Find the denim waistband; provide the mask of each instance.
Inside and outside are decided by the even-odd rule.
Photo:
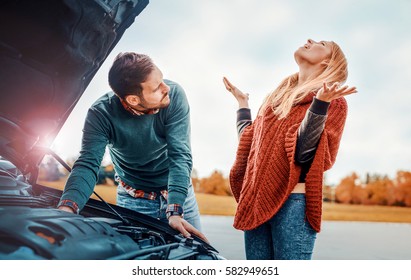
[[[293,200],[301,200],[306,198],[305,193],[291,193],[288,198],[288,199]]]

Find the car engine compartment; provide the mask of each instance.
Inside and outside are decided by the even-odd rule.
[[[202,259],[223,259],[214,248],[197,237],[191,238],[185,238],[166,224],[146,215],[100,201],[91,198],[79,215],[68,213],[55,208],[62,191],[39,185],[31,185],[12,163],[3,159],[0,164],[0,259],[56,259],[73,260],[86,259],[99,260],[103,259],[120,260],[149,259],[153,260]]]

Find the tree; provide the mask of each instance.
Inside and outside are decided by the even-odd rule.
[[[344,178],[341,181],[337,186],[336,188],[335,197],[336,201],[339,202],[349,204],[353,202],[353,198],[354,190],[355,188],[359,177],[356,173],[352,173],[351,175]]]
[[[370,205],[383,205],[404,206],[411,207],[411,172],[405,171],[398,171],[395,179],[391,180],[387,175],[373,174],[366,173],[365,184],[361,183],[357,175],[354,173],[350,176],[348,176],[342,180],[336,189],[336,202]]]
[[[219,195],[232,195],[231,192],[229,185],[228,179],[224,177],[222,173],[219,171],[214,171],[209,178],[202,178],[200,181],[200,191],[205,193]]]
[[[366,201],[366,204],[375,205],[387,205],[388,203],[388,189],[392,186],[392,182],[386,177],[378,177],[378,179],[370,181],[371,182],[366,185],[367,194],[368,192],[368,197]]]
[[[367,202],[368,197],[368,193],[366,189],[363,185],[356,185],[353,190],[352,197],[352,203],[355,204],[366,204]]]
[[[395,179],[391,188],[389,189],[388,194],[388,204],[390,205],[394,205],[411,207],[411,172],[405,171],[398,171],[396,175],[396,179]]]
[[[333,188],[331,186],[327,185],[323,185],[323,201],[330,202],[334,201],[333,200]]]

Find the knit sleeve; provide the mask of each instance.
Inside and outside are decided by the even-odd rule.
[[[240,137],[235,161],[230,171],[229,179],[231,191],[232,191],[233,195],[238,203],[241,191],[245,173],[247,168],[247,163],[250,152],[251,145],[253,136],[253,126],[252,124],[245,128]]]
[[[324,171],[329,170],[333,165],[335,163],[347,115],[347,104],[344,98],[340,98],[331,102],[328,116],[323,133],[320,138],[317,150],[311,167],[306,176],[306,196],[307,204],[306,208],[307,214],[307,218],[314,230],[318,232],[320,231],[321,223],[322,194],[323,176]]]
[[[297,164],[295,160],[295,156],[297,147],[298,132],[300,124],[300,122],[297,122],[290,126],[290,127],[287,131],[285,137],[285,141],[284,145],[286,154],[288,159],[290,171],[289,169],[289,185],[294,186],[298,183],[298,181],[301,171],[301,165]]]
[[[327,119],[322,137],[320,139],[319,146],[325,146],[319,151],[324,153],[324,171],[329,170],[335,163],[346,119],[348,110],[346,101],[344,98],[340,98],[331,103],[329,113],[328,119]]]

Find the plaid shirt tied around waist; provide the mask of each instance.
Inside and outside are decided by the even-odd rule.
[[[138,190],[130,186],[125,183],[115,174],[115,181],[131,196],[135,198],[143,198],[151,200],[155,200],[159,194],[163,196],[166,201],[168,201],[168,190],[162,190],[159,192],[147,192],[142,190]],[[167,217],[171,215],[178,215],[183,216],[183,209],[181,205],[177,204],[168,204],[166,209]],[[70,207],[74,213],[79,214],[80,210],[76,202],[67,199],[59,202],[57,207],[64,206]]]
[[[166,190],[162,190],[159,192],[147,192],[142,190],[138,190],[130,186],[120,179],[119,176],[115,175],[115,181],[131,196],[135,198],[143,198],[151,200],[155,200],[160,193],[163,196],[166,201],[168,201],[168,191]],[[168,204],[167,207],[166,211],[167,215],[167,218],[172,215],[178,215],[182,217],[184,212],[182,206],[178,204]]]
[[[165,199],[166,201],[168,198],[168,191],[166,190],[162,190],[158,193],[159,192],[148,192],[141,190],[136,189],[130,186],[120,179],[119,176],[115,175],[115,181],[131,196],[135,198],[143,198],[151,200],[155,200],[160,193]]]

